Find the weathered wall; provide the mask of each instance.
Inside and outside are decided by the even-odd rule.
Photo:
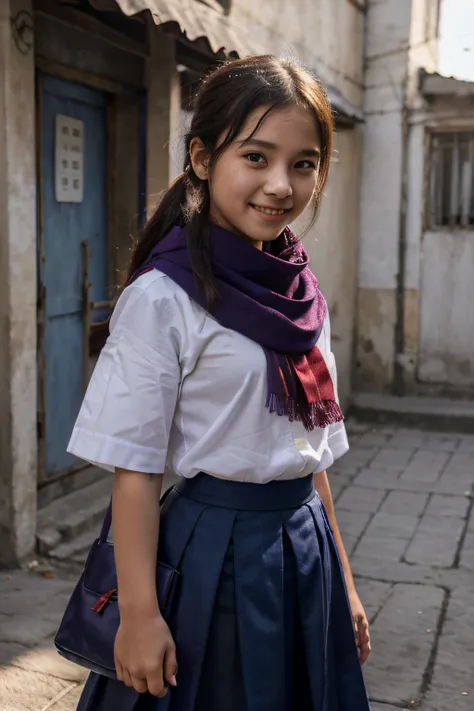
[[[305,246],[311,258],[312,268],[317,276],[328,303],[331,318],[332,348],[335,355],[338,369],[338,385],[341,402],[345,407],[350,399],[352,380],[356,310],[358,228],[360,153],[360,129],[340,129],[336,135],[334,156],[318,219],[315,226],[304,239]]]
[[[366,35],[366,75],[364,145],[361,197],[357,355],[356,385],[361,390],[390,390],[393,384],[395,360],[403,366],[406,383],[413,379],[418,336],[419,260],[423,207],[422,202],[424,175],[425,131],[417,121],[410,120],[418,108],[425,105],[418,92],[418,69],[423,66],[430,70],[435,69],[437,58],[436,15],[432,13],[433,0],[382,0],[368,4]],[[401,269],[405,289],[402,298],[405,321],[403,343],[396,348],[395,335],[397,323],[397,289]],[[404,259],[400,263],[399,244],[402,238],[406,243]],[[405,182],[409,202],[404,210],[403,187]],[[428,10],[432,21],[426,21]]]
[[[284,0],[257,3],[253,0],[233,0],[231,13],[241,27],[246,28],[247,33],[273,54],[288,54],[296,57],[318,73],[323,80],[337,87],[347,99],[356,105],[361,105],[363,90],[363,56],[364,14],[347,0],[299,0],[295,3]]]
[[[159,200],[162,192],[167,189],[171,179],[177,173],[173,153],[179,139],[181,128],[181,93],[179,76],[176,65],[175,46],[172,38],[157,32],[152,22],[149,22],[149,40],[150,52],[147,67],[147,215],[151,215]]]
[[[37,14],[35,18],[35,50],[37,55],[60,63],[64,65],[133,87],[145,87],[145,63],[143,58],[107,43],[92,34],[59,21],[52,16]]]
[[[474,255],[474,235],[472,231],[462,230],[447,232],[441,230],[425,233],[423,239],[423,254],[421,288],[420,336],[419,375],[421,379],[427,382],[464,386],[474,384],[474,357],[473,352],[474,330],[474,281],[473,277]]]
[[[34,50],[14,42],[12,34],[15,30],[11,20],[21,11],[31,13],[31,3],[27,0],[11,0],[3,3],[0,9],[0,154],[0,516],[0,565],[21,560],[32,551],[34,543],[36,511],[36,216],[35,134],[34,107]],[[32,41],[32,32],[27,38]]]

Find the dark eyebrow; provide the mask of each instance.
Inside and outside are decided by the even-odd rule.
[[[241,141],[241,147],[252,146],[276,150],[277,148],[276,144],[261,139],[253,138],[249,138]],[[316,149],[305,149],[300,151],[299,155],[303,156],[314,157],[320,157],[320,151]]]

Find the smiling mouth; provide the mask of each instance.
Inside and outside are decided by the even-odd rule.
[[[253,208],[262,213],[267,215],[276,216],[283,215],[289,212],[291,210],[287,209],[279,209],[263,207],[250,203]]]

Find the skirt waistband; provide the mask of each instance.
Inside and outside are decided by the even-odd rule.
[[[237,510],[256,511],[267,511],[291,509],[296,509],[314,498],[315,492],[312,474],[302,478],[280,481],[274,481],[264,484],[231,481],[218,478],[200,472],[196,477],[189,479],[181,477],[173,488],[181,495],[202,504],[212,506]]]

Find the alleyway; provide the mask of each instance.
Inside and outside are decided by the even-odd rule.
[[[472,711],[474,700],[474,637],[471,629],[474,612],[474,517],[472,513],[474,437],[352,424],[351,429],[351,451],[330,473],[339,521],[358,581],[359,592],[372,622],[373,653],[365,669],[366,678],[375,711],[390,711],[420,707],[424,711]],[[81,688],[82,671],[60,659],[51,647],[51,640],[75,578],[67,573],[41,567],[34,572],[0,572],[0,711],[74,711]]]

